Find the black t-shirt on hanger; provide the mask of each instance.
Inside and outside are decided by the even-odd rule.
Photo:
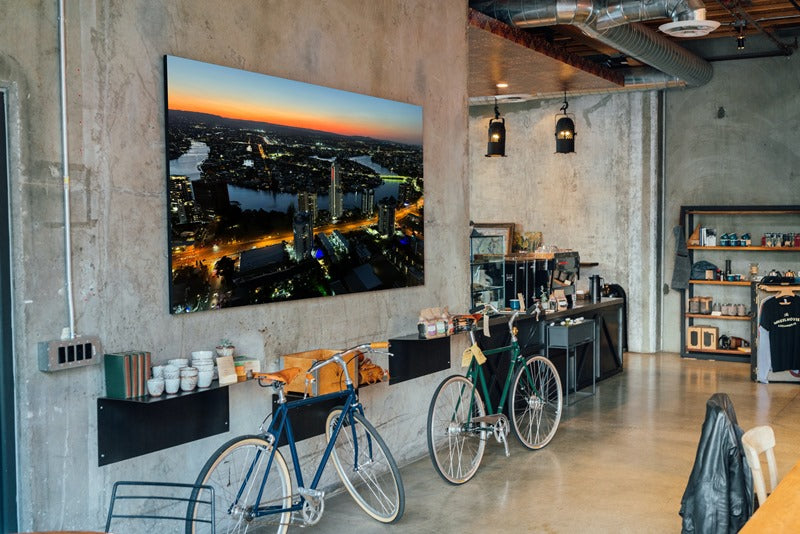
[[[783,296],[769,299],[763,304],[760,321],[760,325],[769,332],[769,338],[771,351],[772,371],[776,372],[796,369],[800,368],[800,296]]]

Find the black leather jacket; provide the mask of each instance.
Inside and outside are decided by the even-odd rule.
[[[741,444],[742,431],[738,424],[731,400],[726,393],[715,393],[707,402],[705,419],[693,469],[681,503],[682,533],[737,533],[753,513],[753,490],[752,475]]]

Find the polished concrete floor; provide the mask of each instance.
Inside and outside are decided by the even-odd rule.
[[[559,431],[552,442],[542,451],[526,451],[511,438],[511,457],[505,458],[501,444],[488,443],[481,468],[471,482],[456,488],[439,479],[427,457],[401,469],[406,493],[406,515],[395,525],[382,525],[367,517],[345,494],[328,499],[322,522],[306,531],[353,534],[379,532],[396,533],[575,533],[594,532],[667,533],[680,531],[680,501],[691,471],[705,413],[705,401],[716,391],[730,394],[741,427],[745,429],[766,423],[774,427],[779,475],[785,474],[800,458],[800,384],[759,384],[750,381],[748,364],[683,359],[673,353],[625,355],[624,372],[598,384],[597,394],[565,408]]]

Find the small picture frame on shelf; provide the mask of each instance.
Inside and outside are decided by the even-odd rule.
[[[514,233],[515,223],[472,223],[473,232],[474,232],[483,236],[502,236],[504,239],[504,249],[496,251],[486,251],[482,253],[488,253],[508,255],[511,254],[512,245],[514,237]]]

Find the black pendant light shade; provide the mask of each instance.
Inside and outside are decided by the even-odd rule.
[[[505,148],[506,134],[504,121],[506,120],[500,116],[496,101],[495,102],[495,118],[489,120],[488,141],[486,157],[494,157],[496,156],[505,157]]]
[[[556,143],[556,153],[575,153],[575,137],[577,134],[575,130],[575,125],[571,114],[566,113],[568,106],[565,92],[564,102],[560,110],[563,114],[556,114],[556,121],[555,131]]]

